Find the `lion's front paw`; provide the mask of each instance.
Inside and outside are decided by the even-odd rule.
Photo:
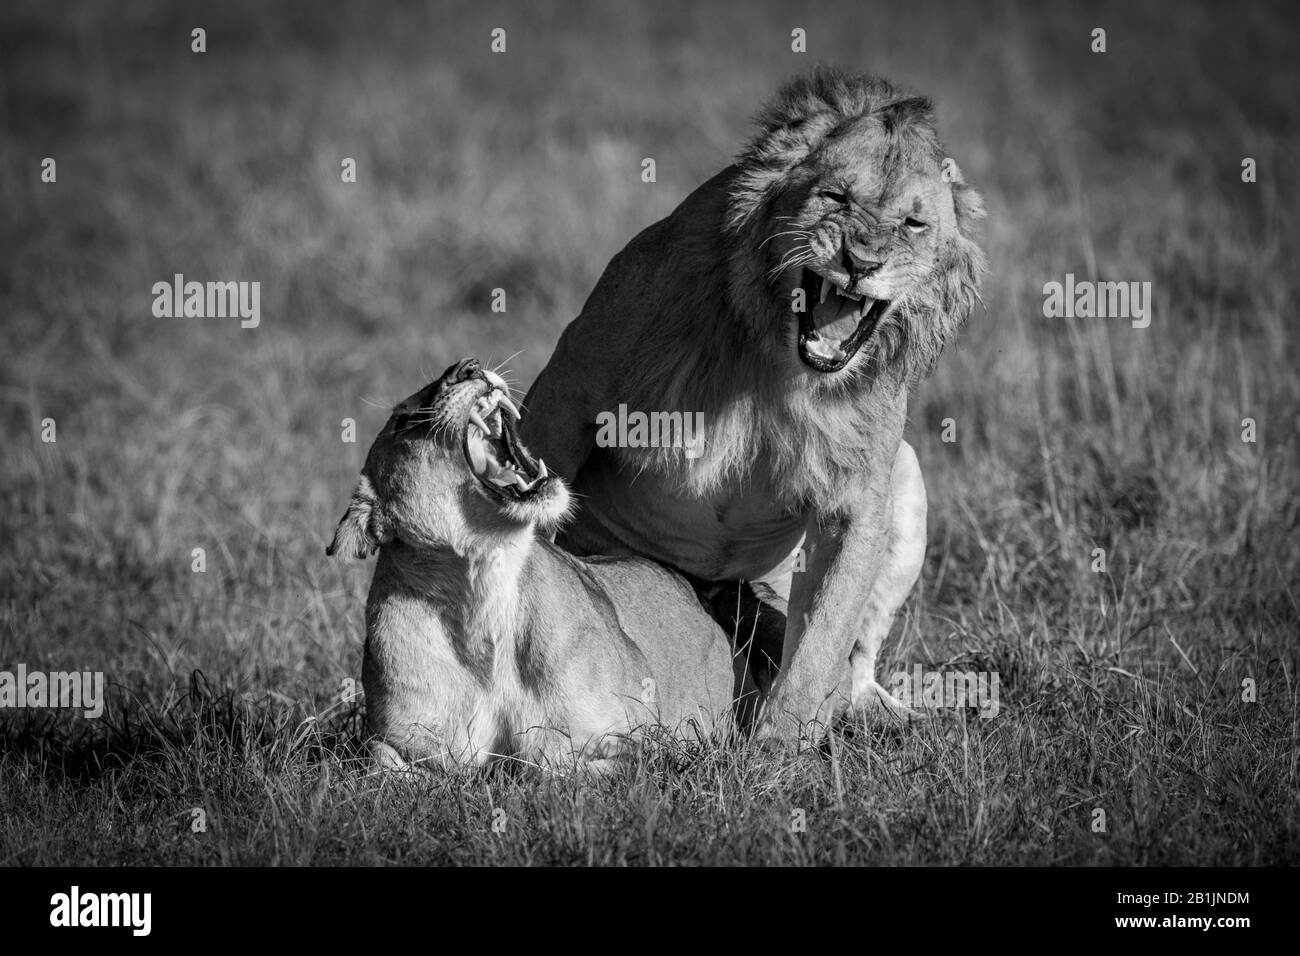
[[[850,716],[863,718],[870,722],[892,721],[905,723],[924,719],[927,715],[904,704],[891,695],[873,679],[854,686],[850,709]]]

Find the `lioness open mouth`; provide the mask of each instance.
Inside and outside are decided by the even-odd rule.
[[[801,274],[800,285],[806,293],[806,301],[817,303],[799,314],[798,355],[804,363],[818,372],[828,373],[842,370],[872,335],[890,304],[888,300],[852,295],[842,290],[831,280],[806,267]]]
[[[502,389],[494,385],[478,399],[468,414],[464,443],[466,460],[481,483],[495,495],[509,501],[527,500],[538,493],[550,477],[545,463],[530,454],[519,438],[517,426],[520,416],[519,411]]]

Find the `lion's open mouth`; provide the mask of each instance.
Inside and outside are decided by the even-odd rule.
[[[798,355],[803,362],[818,372],[828,373],[842,370],[873,334],[890,303],[886,300],[855,296],[844,292],[831,280],[805,267],[802,272],[800,285],[805,292],[806,300],[814,305],[799,314]]]
[[[537,493],[551,477],[544,462],[532,456],[519,438],[517,426],[519,412],[506,393],[499,387],[493,386],[477,400],[468,415],[465,436],[465,457],[476,476],[487,489],[505,500],[524,501]]]

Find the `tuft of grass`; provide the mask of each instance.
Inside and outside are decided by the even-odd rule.
[[[792,756],[661,739],[650,741],[610,777],[560,776],[511,765],[430,775],[369,772],[361,742],[361,708],[356,704],[296,703],[215,690],[197,673],[186,691],[157,701],[114,701],[122,722],[91,739],[42,718],[6,722],[0,768],[7,785],[0,801],[0,842],[6,863],[297,865],[360,864],[660,865],[669,864],[1165,864],[1189,860],[1224,865],[1280,864],[1295,859],[1297,828],[1280,810],[1294,802],[1294,741],[1290,724],[1266,707],[1243,713],[1230,659],[1220,660],[1196,694],[1167,673],[1139,676],[1124,655],[1093,657],[1066,641],[949,664],[993,667],[1003,675],[1001,712],[988,720],[962,710],[904,727],[841,726],[819,750]],[[1280,667],[1260,683],[1261,698],[1288,693]],[[1105,810],[1105,832],[1093,832],[1098,807]]]

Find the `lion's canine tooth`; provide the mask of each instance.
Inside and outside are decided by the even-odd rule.
[[[833,287],[833,284],[829,277],[823,277],[823,281],[820,293],[820,303],[824,303],[826,300],[830,291]]]
[[[521,418],[521,414],[508,395],[502,393],[498,401],[498,407],[503,407],[509,412],[511,416],[517,423]]]
[[[490,433],[487,425],[479,413],[477,409],[471,409],[469,416],[470,422],[480,429],[485,436]]]
[[[526,480],[521,473],[516,472],[514,475],[514,483],[517,488],[522,491],[528,491],[531,487],[531,483]]]
[[[865,318],[870,309],[874,305],[875,300],[867,296],[863,296],[859,310],[859,314],[861,318]]]
[[[549,477],[549,472],[543,459],[538,458],[538,480]]]

